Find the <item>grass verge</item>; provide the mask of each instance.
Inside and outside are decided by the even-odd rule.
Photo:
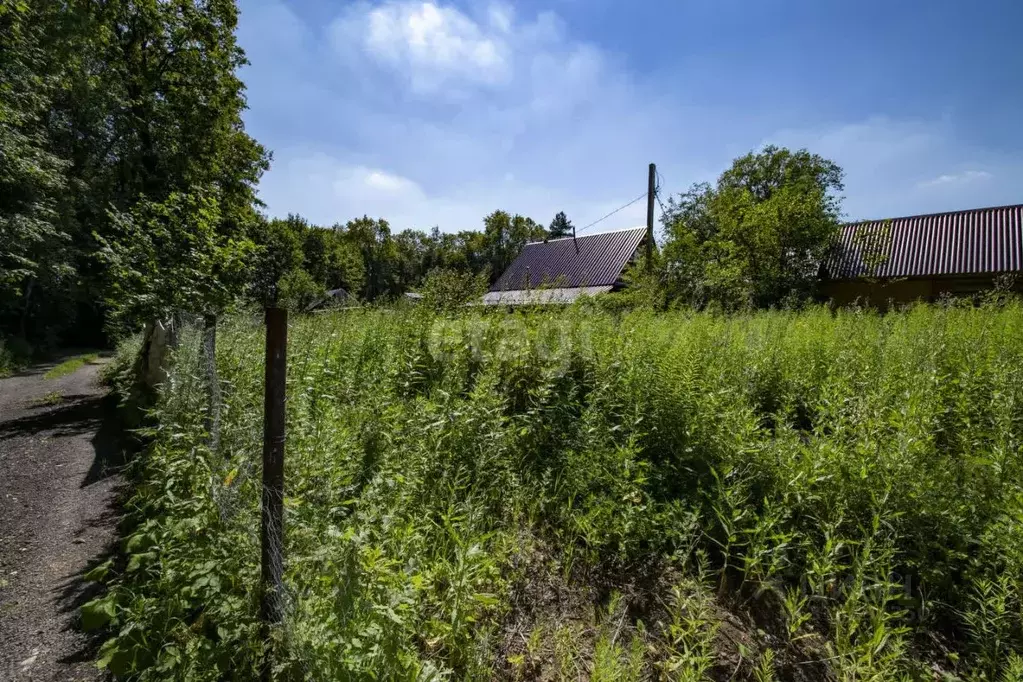
[[[72,374],[85,365],[98,361],[99,355],[95,353],[87,353],[69,358],[47,371],[44,375],[44,379],[55,379]]]

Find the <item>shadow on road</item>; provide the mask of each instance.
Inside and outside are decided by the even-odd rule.
[[[88,395],[71,395],[63,396],[61,405],[53,408],[40,408],[34,413],[12,420],[0,423],[0,441],[17,437],[45,435],[49,438],[73,436],[95,431],[91,442],[95,452],[92,466],[80,486],[85,487],[118,472],[127,461],[126,449],[127,439],[121,437],[123,432],[118,417],[116,396],[109,394],[104,396]]]

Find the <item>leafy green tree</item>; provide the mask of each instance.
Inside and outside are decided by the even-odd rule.
[[[427,274],[427,258],[431,244],[431,237],[427,234],[417,230],[407,229],[394,236],[395,249],[394,253],[396,260],[394,268],[395,285],[399,292],[404,292],[421,284]]]
[[[776,305],[788,300],[812,296],[819,266],[839,229],[842,182],[842,170],[833,162],[804,150],[796,151],[770,146],[739,158],[720,177],[716,185],[699,184],[670,201],[663,218],[665,234],[663,276],[670,297],[700,306],[715,301],[727,307]]]
[[[237,220],[239,211],[251,218],[253,187],[267,163],[266,151],[245,134],[240,114],[245,109],[244,86],[236,72],[247,63],[235,37],[238,13],[234,0],[112,0],[108,2],[76,4],[67,22],[78,26],[66,55],[75,67],[66,79],[64,95],[59,100],[62,142],[76,162],[75,171],[103,203],[98,212],[104,212],[109,202],[120,208],[134,203],[140,195],[155,201],[198,184],[217,191],[224,221]],[[93,213],[97,212],[96,206],[85,206]]]
[[[498,210],[484,218],[484,241],[492,278],[496,279],[513,261],[526,243],[543,239],[546,234],[544,229],[532,219]]]
[[[250,285],[250,295],[262,305],[304,308],[324,292],[325,286],[313,278],[303,267],[305,256],[303,246],[310,231],[319,228],[311,228],[304,219],[296,215],[290,215],[285,219],[261,220],[254,233],[258,251],[254,260],[253,275]]]
[[[336,231],[312,226],[305,233],[303,244],[303,267],[310,276],[313,281],[327,290],[342,288],[353,294],[357,294],[364,287],[365,269],[360,253]]]
[[[245,282],[248,263],[253,247],[251,241],[224,236],[218,228],[222,219],[217,199],[200,193],[175,193],[162,202],[139,201],[130,213],[111,213],[112,237],[97,236],[103,246],[99,254],[107,265],[109,279],[108,302],[113,312],[112,323],[122,330],[131,330],[139,320],[164,319],[181,310],[207,313],[220,311],[232,302]]]
[[[56,82],[50,71],[50,63],[43,47],[48,13],[38,4],[0,0],[0,114],[0,329],[25,337],[32,334],[31,321],[47,312],[59,317],[64,311],[47,298],[48,291],[71,288],[73,269],[70,264],[69,236],[61,224],[59,212],[61,195],[67,190],[66,161],[52,152],[46,124]]]
[[[473,301],[477,301],[486,293],[488,286],[487,273],[474,273],[444,268],[438,268],[428,272],[422,288],[423,304],[438,310],[453,310]]]
[[[142,310],[131,301],[114,300],[125,287],[105,288],[115,278],[104,269],[115,261],[93,258],[98,242],[111,253],[131,250],[130,243],[119,250],[112,242],[124,236],[124,216],[149,218],[157,206],[167,203],[172,213],[180,211],[181,196],[200,197],[216,206],[214,231],[224,240],[241,244],[256,221],[254,187],[268,163],[268,153],[245,133],[241,115],[245,107],[244,87],[236,73],[246,60],[236,41],[237,9],[234,0],[110,0],[106,2],[73,3],[65,6],[47,32],[53,37],[47,48],[63,66],[50,117],[50,138],[58,155],[69,160],[69,190],[62,216],[76,251],[83,298],[109,302],[123,324],[126,310]],[[197,225],[194,239],[206,240]],[[170,298],[160,308],[181,302]],[[164,260],[164,268],[174,267],[174,262]]]
[[[558,238],[572,236],[574,227],[572,223],[567,218],[565,212],[558,212],[548,228],[548,236],[551,238]]]
[[[387,221],[382,219],[371,219],[364,215],[362,218],[351,220],[343,226],[335,226],[335,230],[340,233],[345,241],[356,249],[361,256],[365,274],[362,290],[357,293],[361,299],[372,301],[384,297],[402,294],[397,285],[396,271],[397,249]]]
[[[423,269],[427,272],[436,268],[443,268],[480,273],[489,268],[486,236],[478,231],[466,230],[456,233],[443,233],[436,227],[428,234]]]

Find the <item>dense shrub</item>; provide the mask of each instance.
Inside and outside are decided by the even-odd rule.
[[[426,310],[354,311],[294,320],[290,332],[286,474],[287,621],[271,641],[281,677],[320,679],[521,678],[668,679],[931,679],[943,673],[971,680],[1021,679],[1023,546],[1023,308],[1013,303],[996,307],[921,307],[891,315],[818,309],[725,316],[700,313],[610,315],[581,310],[502,315],[435,316]],[[115,572],[110,593],[84,611],[115,634],[103,649],[103,662],[122,674],[141,672],[142,679],[248,679],[263,652],[257,621],[262,329],[241,318],[224,329],[217,349],[224,399],[220,452],[209,452],[203,434],[205,404],[194,343],[184,345],[161,401],[152,444],[138,465],[126,567]]]
[[[0,338],[0,377],[6,376],[8,374],[12,371],[15,365],[15,360],[12,352],[8,349],[4,339]]]
[[[33,350],[31,346],[23,340],[16,337],[12,338],[6,338],[0,335],[0,377],[4,377],[25,366],[32,356]]]

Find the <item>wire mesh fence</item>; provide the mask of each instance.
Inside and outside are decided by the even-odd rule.
[[[180,384],[164,387],[163,394],[173,400],[186,403],[192,414],[201,415],[203,439],[197,446],[207,459],[209,497],[217,507],[220,522],[241,533],[252,557],[259,556],[259,614],[267,657],[262,666],[262,679],[274,679],[273,651],[283,646],[292,649],[289,623],[294,613],[295,595],[285,582],[285,507],[284,464],[287,375],[287,310],[267,309],[264,319],[237,317],[227,333],[263,338],[265,352],[262,377],[254,376],[252,357],[218,356],[218,335],[226,332],[215,316],[176,314],[160,325],[160,332],[146,331],[149,342],[166,346],[166,350],[155,348],[150,354],[156,362],[174,363],[174,372],[151,366],[163,380]],[[303,679],[312,679],[300,656],[292,656],[290,663]],[[254,395],[262,396],[262,425],[250,417],[258,412],[252,404]],[[259,343],[256,338],[247,340],[253,347]],[[225,371],[217,369],[223,363]]]

